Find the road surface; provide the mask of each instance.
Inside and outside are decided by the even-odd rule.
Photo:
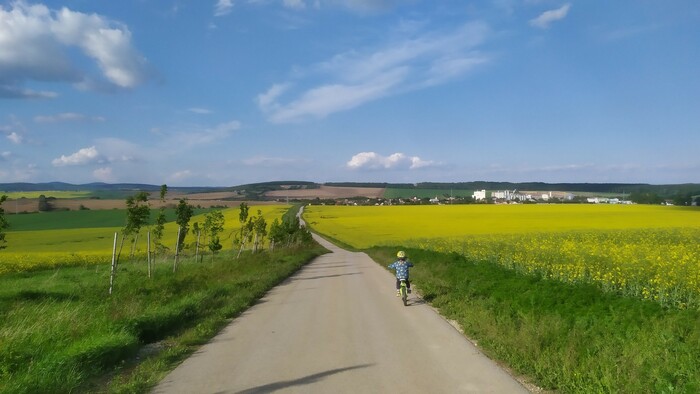
[[[345,251],[317,237],[332,253],[319,257],[282,284],[272,290],[253,307],[237,318],[218,335],[169,374],[155,389],[155,393],[400,393],[527,393],[526,389],[507,373],[486,357],[429,306],[411,294],[407,308],[395,295],[395,281],[392,275],[364,254]]]

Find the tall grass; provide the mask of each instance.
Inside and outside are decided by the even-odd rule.
[[[593,285],[584,283],[564,283],[534,275],[525,275],[498,265],[469,259],[457,253],[441,253],[420,249],[408,249],[409,258],[416,264],[411,273],[414,283],[422,295],[445,316],[458,322],[469,337],[478,342],[478,346],[492,357],[509,365],[516,373],[530,377],[533,382],[545,389],[568,393],[700,393],[700,312],[696,310],[683,310],[664,308],[657,303],[605,292]],[[390,262],[398,247],[377,247],[368,251],[377,262]]]
[[[109,381],[104,379],[105,374],[117,373],[111,391],[145,392],[178,360],[212,336],[229,320],[251,305],[269,289],[290,275],[313,257],[325,252],[320,246],[272,252],[245,254],[239,260],[224,252],[214,262],[198,263],[186,260],[180,263],[177,274],[172,274],[172,264],[157,264],[152,280],[147,278],[144,264],[125,263],[120,266],[113,295],[108,297],[109,265],[67,267],[51,270],[0,275],[0,392],[18,393],[94,391],[105,391]],[[144,363],[136,364],[134,360],[143,345],[157,342],[163,350]]]

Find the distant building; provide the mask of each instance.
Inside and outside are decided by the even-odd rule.
[[[478,191],[478,190],[473,193],[472,198],[477,201],[481,201],[486,199],[486,190],[482,190]]]

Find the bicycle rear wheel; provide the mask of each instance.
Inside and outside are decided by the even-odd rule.
[[[407,288],[404,281],[403,283],[402,281],[400,289],[401,297],[401,298],[403,302],[404,306],[407,306]]]

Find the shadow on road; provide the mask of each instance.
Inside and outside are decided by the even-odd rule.
[[[256,394],[267,393],[295,386],[307,385],[318,381],[329,376],[356,369],[364,368],[374,365],[372,364],[364,364],[355,366],[330,370],[310,375],[297,379],[293,380],[276,382],[240,391],[235,394]]]
[[[294,281],[299,280],[308,280],[319,279],[328,278],[339,277],[343,276],[358,275],[362,273],[356,272],[352,273],[339,274],[329,275],[323,275],[308,277],[297,277],[290,279]]]
[[[426,301],[421,298],[409,298],[407,307],[408,306],[414,306],[423,305],[427,303]]]

